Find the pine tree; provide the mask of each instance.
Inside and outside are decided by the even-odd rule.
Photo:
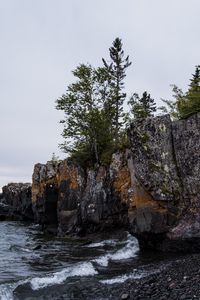
[[[184,117],[186,117],[200,111],[200,66],[196,66],[195,73],[196,74],[192,74],[192,79],[189,81],[191,81],[188,91],[186,92],[184,105],[180,106],[179,110],[180,109],[183,116]]]
[[[141,99],[137,93],[134,93],[128,102],[128,103],[130,106],[131,113],[132,113],[135,119],[144,119],[150,116],[153,116],[153,114],[156,110],[156,104],[154,100],[154,99],[151,98],[150,94],[149,94],[145,91],[142,95]]]
[[[126,69],[132,64],[129,60],[129,55],[124,59],[124,52],[122,48],[123,45],[121,39],[116,38],[113,43],[112,47],[109,48],[110,58],[110,63],[107,63],[105,59],[102,59],[105,67],[109,75],[110,79],[109,84],[110,82],[110,96],[107,101],[107,106],[109,109],[110,115],[113,122],[114,134],[117,145],[118,143],[120,130],[123,124],[123,119],[124,115],[123,110],[123,104],[127,94],[123,92],[124,86],[124,79],[126,76]]]
[[[173,89],[173,96],[174,100],[163,100],[163,101],[167,106],[168,107],[164,106],[160,108],[163,112],[171,113],[170,114],[173,119],[183,119],[188,117],[197,112],[200,112],[200,66],[196,66],[194,75],[193,73],[192,75],[192,79],[190,81],[189,87],[186,93],[183,93],[183,91],[175,85],[172,85]]]

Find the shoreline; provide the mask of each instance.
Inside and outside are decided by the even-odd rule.
[[[200,279],[200,254],[188,255],[180,256],[180,258],[174,259],[164,263],[161,260],[158,264],[158,268],[155,273],[155,265],[151,265],[154,269],[151,274],[141,278],[135,279],[129,279],[122,283],[104,284],[99,281],[91,284],[88,277],[87,281],[79,278],[74,278],[74,282],[77,282],[77,285],[62,284],[58,286],[52,286],[44,290],[43,291],[41,296],[41,290],[36,291],[31,299],[45,300],[43,299],[54,300],[78,299],[83,300],[124,300],[128,299],[141,300],[151,299],[152,300],[166,300],[168,299],[173,300],[177,299],[181,300],[200,299],[200,287],[199,283]],[[15,294],[17,297],[17,289],[20,293],[20,287],[15,290]],[[25,297],[29,295],[25,293]]]

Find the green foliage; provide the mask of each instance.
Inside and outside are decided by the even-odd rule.
[[[130,106],[130,110],[135,120],[136,119],[144,119],[150,116],[153,116],[153,114],[156,110],[156,105],[154,99],[151,98],[150,94],[149,94],[145,91],[140,99],[139,95],[136,93],[134,93],[128,102],[129,106]]]
[[[185,93],[175,85],[172,85],[173,89],[172,88],[173,94],[173,100],[162,100],[165,104],[166,105],[159,108],[162,112],[167,113],[169,113],[174,120],[179,119],[184,119],[194,114],[195,113],[200,112],[200,66],[196,66],[195,72],[192,76],[191,82],[189,86],[188,91]]]
[[[123,104],[126,94],[122,92],[124,85],[125,71],[128,66],[130,66],[129,57],[123,58],[124,54],[121,40],[117,38],[110,49],[110,53],[111,63],[109,64],[103,59],[104,66],[95,69],[90,65],[81,64],[72,72],[76,81],[68,86],[65,94],[60,97],[56,102],[56,109],[64,111],[64,118],[60,121],[64,126],[62,135],[65,141],[60,146],[64,151],[70,154],[70,156],[84,166],[93,166],[101,164],[106,165],[110,163],[111,157],[116,148],[120,148],[120,143],[124,143],[121,138],[121,131],[122,123],[120,119],[124,117],[123,108]]]
[[[56,101],[57,105],[56,108],[64,111],[64,119],[60,122],[64,124],[64,129],[62,135],[66,141],[60,146],[64,151],[70,153],[72,157],[83,162],[84,165],[89,161],[93,164],[100,163],[100,157],[102,149],[110,144],[111,140],[111,122],[107,115],[107,110],[104,109],[107,95],[108,93],[108,79],[107,74],[103,68],[94,69],[89,65],[80,64],[73,72],[74,77],[76,78],[76,82],[68,86],[66,93]]]
[[[195,113],[199,112],[200,110],[200,66],[196,66],[195,72],[192,76],[191,82],[188,90],[183,98],[184,99],[179,100],[177,105],[180,116],[181,119],[186,118],[190,116]]]
[[[117,145],[119,141],[120,130],[125,122],[124,118],[125,116],[123,109],[123,104],[127,94],[123,92],[124,86],[124,80],[126,76],[126,69],[132,64],[129,60],[129,56],[124,57],[124,52],[122,48],[123,46],[121,39],[116,38],[113,43],[112,47],[109,48],[110,60],[109,64],[105,59],[102,59],[104,66],[107,71],[109,77],[110,97],[108,100],[109,109],[112,117],[112,125],[114,133],[114,137]]]

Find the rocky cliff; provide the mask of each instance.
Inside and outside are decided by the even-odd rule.
[[[112,161],[109,167],[101,167],[91,170],[84,170],[74,162],[69,159],[59,162],[49,162],[45,165],[37,164],[34,169],[32,191],[32,198],[35,220],[48,230],[62,234],[84,233],[102,230],[110,230],[117,227],[129,228],[130,232],[138,237],[141,247],[152,247],[158,249],[179,250],[183,249],[192,250],[200,250],[199,238],[200,234],[200,216],[199,212],[200,194],[200,114],[196,114],[186,120],[172,122],[167,115],[135,122],[130,126],[128,133],[131,148],[122,153],[117,153],[113,155]]]
[[[128,204],[131,198],[130,181],[130,174],[128,169],[126,160],[124,154],[114,154],[112,164],[107,168],[102,166],[95,170],[84,170],[74,162],[69,159],[57,163],[53,162],[49,162],[45,165],[39,164],[35,165],[33,176],[32,195],[33,208],[36,222],[40,223],[49,231],[57,231],[58,234],[80,233],[85,233],[103,230],[109,230],[114,227],[126,226],[128,222],[127,216]]]
[[[0,196],[0,219],[2,220],[6,219],[19,220],[33,220],[32,202],[31,191],[31,184],[29,183],[11,183],[3,187],[2,192]]]
[[[199,206],[200,198],[200,114],[196,114],[186,120],[180,120],[172,123],[169,116],[165,116],[148,119],[142,122],[136,122],[132,124],[129,130],[129,137],[131,146],[132,164],[132,169],[131,173],[135,174],[136,178],[146,195],[148,199],[139,193],[139,198],[137,201],[136,210],[132,219],[130,219],[131,231],[138,236],[140,242],[143,247],[151,246],[159,249],[180,250],[200,250],[199,236],[200,222]]]

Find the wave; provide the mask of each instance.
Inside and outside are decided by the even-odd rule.
[[[107,267],[110,260],[116,261],[121,260],[123,260],[135,257],[136,256],[138,251],[139,251],[139,247],[137,239],[132,236],[128,234],[127,237],[128,238],[127,241],[126,245],[121,249],[113,253],[110,253],[103,255],[96,259],[92,260],[94,262],[102,266]]]
[[[88,247],[101,247],[106,245],[117,246],[121,245],[121,248],[117,250],[113,250],[103,255],[93,259],[75,264],[65,268],[60,271],[55,272],[43,275],[43,277],[34,277],[26,279],[10,284],[4,284],[0,285],[0,300],[13,300],[13,293],[16,288],[21,285],[28,284],[32,290],[37,290],[51,286],[64,283],[67,278],[78,276],[80,277],[85,276],[93,276],[98,274],[98,272],[95,268],[95,264],[98,264],[102,266],[108,267],[109,261],[118,261],[127,259],[132,258],[136,256],[139,249],[137,239],[127,233],[127,240],[116,240],[114,239],[106,240],[88,245]],[[141,278],[145,274],[134,270],[134,273],[127,275],[127,274],[109,279],[100,281],[101,283],[106,284],[120,283],[125,281],[131,278]],[[20,251],[29,252],[29,249],[21,247]],[[10,248],[16,251],[16,246]]]
[[[19,281],[14,283],[8,284],[10,283],[6,284],[1,284],[0,287],[0,300],[12,300],[14,299],[13,294],[14,290],[20,285],[25,284],[29,281],[27,280],[21,280]]]
[[[10,284],[6,284],[4,285],[0,285],[0,299],[3,300],[12,300],[13,298],[13,291],[15,288],[16,287]]]
[[[100,280],[101,283],[105,284],[109,284],[122,283],[129,279],[140,279],[144,277],[146,277],[150,275],[155,274],[160,272],[160,270],[147,271],[143,270],[134,269],[134,271],[129,274],[127,274],[119,276],[109,279],[104,280]]]
[[[90,248],[94,248],[106,246],[108,245],[109,246],[114,246],[118,244],[119,242],[116,240],[104,240],[104,241],[93,243],[86,246],[86,247]]]
[[[73,267],[69,267],[58,272],[54,273],[50,276],[34,278],[30,280],[31,287],[33,290],[37,290],[43,288],[44,288],[50,285],[60,284],[64,282],[67,278],[71,277],[80,276],[89,276],[93,275],[98,274],[98,273],[93,266],[91,262],[85,262]]]
[[[14,251],[18,251],[19,252],[20,251],[25,252],[32,253],[32,250],[27,248],[16,245],[11,245],[9,248],[9,250]]]
[[[137,271],[133,272],[135,273],[127,274],[115,277],[111,279],[101,280],[100,282],[104,284],[109,284],[122,283],[129,279],[139,279],[148,275],[145,273],[141,273],[137,270]]]
[[[44,277],[36,277],[31,279],[21,280],[15,283],[9,284],[4,284],[0,285],[0,300],[12,300],[14,299],[13,294],[14,291],[18,286],[23,285],[29,283],[32,289],[32,290],[36,290],[44,288],[50,286],[63,283],[67,278],[71,277],[80,276],[80,277],[85,276],[90,276],[98,274],[98,273],[93,266],[91,262],[85,262],[79,264],[75,266],[66,268],[61,271],[53,273],[54,274]]]

